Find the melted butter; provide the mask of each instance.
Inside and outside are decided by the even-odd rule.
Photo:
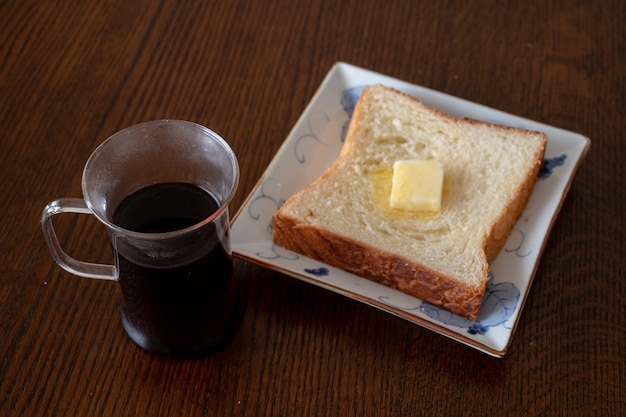
[[[402,219],[412,220],[416,220],[424,222],[435,217],[439,213],[435,212],[416,212],[392,208],[390,205],[390,199],[392,187],[393,167],[379,169],[368,173],[369,180],[372,186],[372,199],[375,205],[379,207],[386,216]]]

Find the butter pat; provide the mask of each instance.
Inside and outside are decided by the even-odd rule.
[[[433,212],[441,210],[441,206],[443,183],[443,170],[441,164],[435,160],[400,160],[395,162],[393,167],[392,186],[390,201],[390,207],[410,211],[426,211]]]

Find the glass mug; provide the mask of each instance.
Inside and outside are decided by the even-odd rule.
[[[163,355],[197,355],[222,347],[234,337],[243,320],[246,292],[244,286],[233,273],[229,233],[228,205],[236,191],[239,179],[239,166],[233,151],[221,137],[207,128],[190,122],[173,120],[159,120],[131,126],[112,135],[95,150],[86,163],[82,178],[83,198],[62,198],[49,203],[43,211],[41,223],[46,242],[55,261],[68,272],[83,277],[117,280],[121,291],[120,314],[124,329],[132,340],[146,350]],[[87,263],[70,257],[62,248],[55,233],[51,217],[63,213],[93,214],[106,228],[115,258],[115,265]]]

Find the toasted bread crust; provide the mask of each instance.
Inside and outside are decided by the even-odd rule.
[[[378,247],[354,240],[319,225],[312,225],[302,219],[291,217],[285,210],[278,210],[275,214],[273,228],[273,239],[276,244],[293,251],[371,280],[392,287],[473,321],[477,321],[489,274],[489,265],[498,255],[528,202],[543,160],[547,137],[543,135],[543,143],[535,156],[534,165],[529,168],[525,177],[512,197],[508,201],[505,208],[490,226],[484,237],[480,262],[483,277],[479,284],[472,286],[467,285],[452,277],[444,275],[413,260],[407,259]],[[301,190],[288,199],[285,206],[296,200],[301,193],[307,193],[310,188],[323,181],[339,167],[339,160],[350,155],[354,146],[353,139],[364,116],[360,101],[355,108],[342,150],[338,159],[317,181]],[[436,116],[454,123],[484,126],[504,132],[513,131],[520,133],[519,129],[487,123],[470,119],[456,119],[433,108],[425,107],[419,100],[400,92]],[[528,134],[536,135],[536,131]]]
[[[321,228],[312,226],[301,221],[284,215],[277,211],[274,220],[274,243],[293,251],[362,277],[402,291],[474,321],[477,320],[485,288],[469,287],[416,263],[375,247],[366,245]],[[488,273],[487,267],[484,274]]]

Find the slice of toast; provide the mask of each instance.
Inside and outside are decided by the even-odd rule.
[[[547,138],[545,134],[466,119],[456,119],[440,112],[403,93],[379,84],[364,89],[357,103],[343,147],[337,160],[320,178],[289,198],[274,215],[273,241],[278,245],[358,275],[395,288],[472,320],[477,320],[488,277],[489,263],[497,256],[526,205],[543,161]],[[441,208],[436,213],[418,213],[391,208],[389,201],[393,165],[396,160],[433,159],[439,161],[445,172]]]

